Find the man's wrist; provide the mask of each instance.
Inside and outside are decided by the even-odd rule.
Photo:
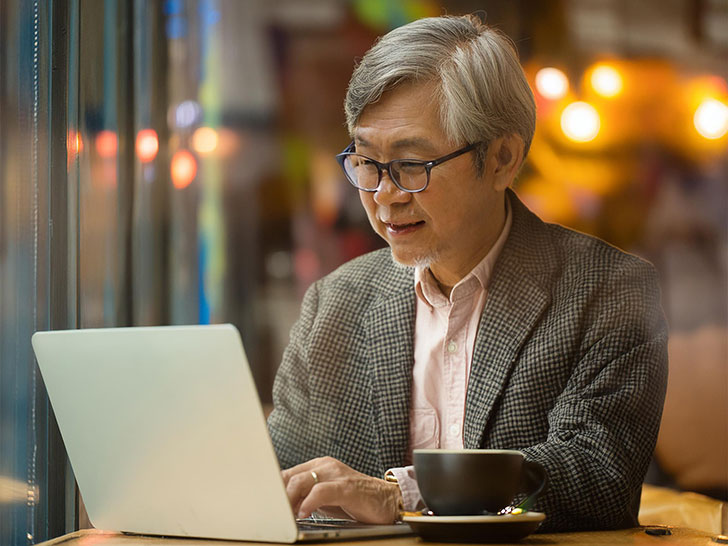
[[[391,484],[390,485],[394,499],[393,498],[394,511],[392,520],[395,522],[399,522],[402,521],[402,513],[404,510],[404,503],[402,493],[398,485],[395,483],[387,482]]]
[[[404,510],[404,502],[402,493],[396,476],[389,469],[385,474],[384,479],[386,483],[390,485],[390,488],[394,496],[394,502],[393,500],[394,510],[393,521],[398,522],[402,520],[402,513]]]
[[[420,510],[424,507],[419,490],[416,479],[413,466],[405,467],[394,467],[386,471],[384,480],[388,474],[396,478],[401,494],[405,511],[416,511]]]

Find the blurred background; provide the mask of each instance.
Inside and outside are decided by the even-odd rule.
[[[112,326],[232,322],[240,328],[262,401],[269,404],[272,382],[303,294],[311,282],[355,256],[383,245],[370,229],[355,190],[347,184],[333,157],[348,145],[342,103],[353,65],[382,33],[419,17],[479,11],[514,40],[537,100],[538,122],[533,147],[514,189],[541,218],[590,233],[653,262],[661,274],[664,307],[671,329],[671,374],[662,430],[649,481],[727,498],[728,483],[728,0],[517,0],[511,1],[313,0],[1,0],[0,5],[0,511],[0,544],[32,544],[77,528],[83,517],[72,475],[29,345],[34,330]]]

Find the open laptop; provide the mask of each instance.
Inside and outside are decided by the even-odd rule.
[[[349,524],[342,526],[329,523],[306,530],[300,529],[290,507],[259,399],[237,329],[231,325],[215,325],[76,330],[35,333],[31,341],[79,488],[92,524],[101,529],[141,534],[292,543],[296,541],[395,535],[412,532],[406,524],[384,525]]]

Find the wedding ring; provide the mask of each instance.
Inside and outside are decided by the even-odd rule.
[[[319,479],[317,473],[314,471],[312,471],[310,472],[314,482],[314,486],[315,485],[319,483]]]

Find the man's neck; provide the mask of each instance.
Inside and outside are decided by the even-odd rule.
[[[442,294],[449,298],[454,286],[469,274],[491,251],[503,232],[507,220],[510,204],[506,201],[504,205],[502,218],[499,224],[499,229],[490,235],[476,251],[466,260],[454,267],[448,267],[444,264],[434,264],[430,265],[429,269]]]

